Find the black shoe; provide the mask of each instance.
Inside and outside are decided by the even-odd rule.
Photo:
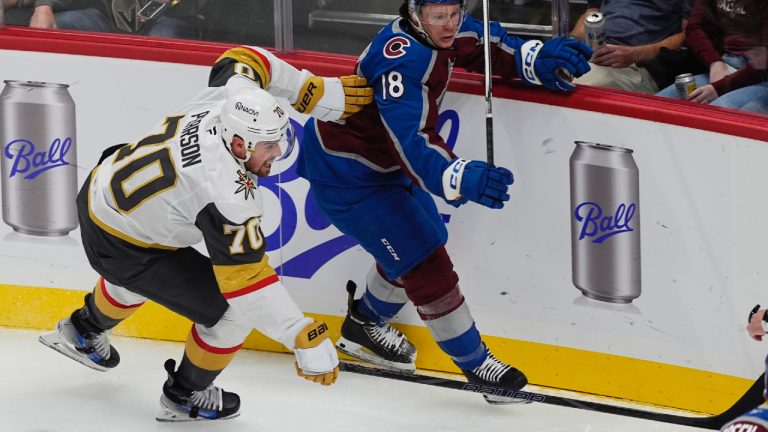
[[[164,366],[168,374],[168,379],[163,386],[163,393],[160,401],[161,409],[156,417],[157,421],[166,422],[230,419],[239,416],[240,398],[236,393],[228,392],[212,384],[204,390],[194,391],[185,387],[176,379],[175,360],[168,359]]]
[[[415,371],[416,349],[401,332],[385,322],[374,322],[358,312],[359,300],[354,300],[355,283],[349,281],[347,287],[349,293],[348,312],[341,329],[341,337],[336,344],[337,350],[354,357],[387,368],[409,371]]]
[[[528,382],[526,376],[519,370],[499,360],[488,351],[488,356],[482,364],[469,371],[462,371],[467,378],[469,383],[484,386],[489,386],[504,390],[503,395],[512,395],[516,391],[522,389]],[[488,403],[497,405],[529,402],[518,398],[496,395],[484,394],[483,396]]]

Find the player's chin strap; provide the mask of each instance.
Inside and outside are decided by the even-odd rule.
[[[424,30],[422,25],[418,17],[411,14],[410,17],[410,25],[422,40],[434,48],[438,48],[434,41],[429,37],[428,33]]]

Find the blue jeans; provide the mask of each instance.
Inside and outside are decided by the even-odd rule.
[[[768,114],[768,82],[763,82],[737,89],[720,96],[711,103],[711,105],[720,107],[736,109],[764,114]],[[748,62],[748,58],[726,54],[721,57],[725,63],[738,70],[745,66]],[[679,98],[674,83],[656,94],[658,96],[672,98]],[[708,74],[701,74],[694,76],[697,87],[701,87],[710,83]]]
[[[57,27],[61,29],[100,32],[109,32],[113,33],[118,32],[112,21],[100,10],[96,8],[88,8],[56,12],[55,17]],[[163,16],[150,25],[146,26],[137,34],[149,36],[188,39],[195,39],[196,37],[194,30],[190,24],[180,19]]]

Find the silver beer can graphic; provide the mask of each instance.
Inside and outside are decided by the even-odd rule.
[[[574,285],[588,298],[615,303],[629,303],[641,295],[641,269],[639,183],[639,173],[631,149],[595,143],[577,141],[575,149],[570,159],[570,183],[572,254],[572,277]]]
[[[595,11],[586,14],[584,21],[585,29],[585,38],[587,45],[594,50],[596,50],[602,47],[606,44],[606,33],[604,27],[605,22],[603,14],[600,12]]]
[[[0,170],[2,186],[2,215],[4,222],[20,233],[43,236],[63,236],[78,226],[75,199],[77,191],[75,104],[64,84],[28,81],[4,81],[5,86],[0,94]]]
[[[676,75],[675,82],[675,87],[677,91],[679,98],[683,100],[687,100],[689,95],[698,88],[692,73],[688,73]]]

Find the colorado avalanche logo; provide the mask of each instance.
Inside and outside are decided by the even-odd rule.
[[[254,190],[256,189],[256,185],[250,178],[247,174],[239,170],[237,172],[239,179],[234,182],[239,185],[235,193],[236,194],[243,192],[245,200],[248,200],[249,197],[254,199],[255,195]]]
[[[393,38],[388,41],[383,50],[384,56],[390,59],[394,59],[403,56],[405,53],[405,47],[410,46],[410,41],[403,37],[398,36]]]

